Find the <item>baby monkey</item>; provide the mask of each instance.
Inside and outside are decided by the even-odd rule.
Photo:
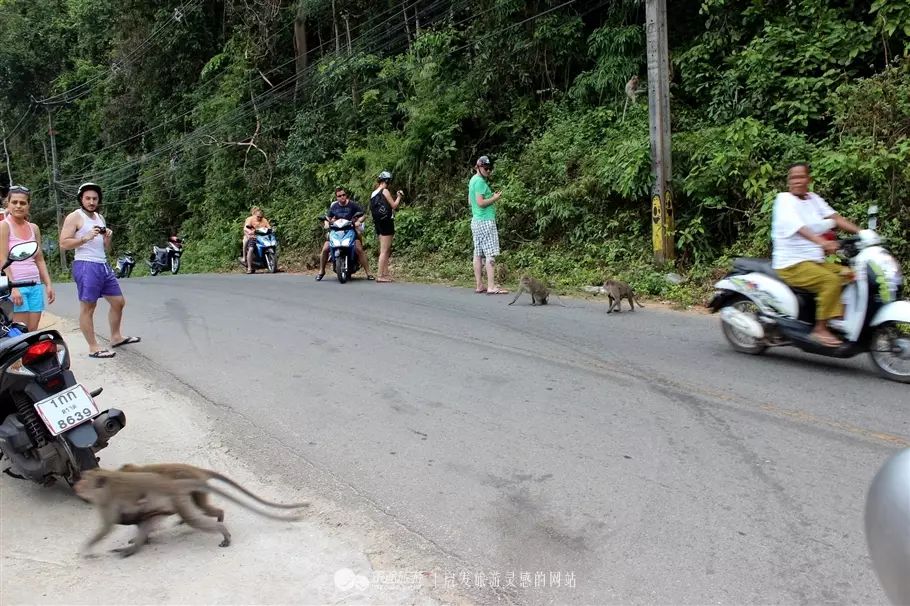
[[[523,275],[520,280],[520,285],[515,297],[508,305],[513,305],[524,292],[528,292],[531,297],[531,305],[535,305],[539,302],[542,305],[547,305],[549,294],[549,289],[546,285],[535,278],[527,275]]]

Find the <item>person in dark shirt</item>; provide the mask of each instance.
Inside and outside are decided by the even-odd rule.
[[[355,225],[356,240],[355,245],[359,261],[365,272],[368,280],[373,280],[374,276],[370,272],[367,256],[363,248],[362,239],[363,223],[366,219],[366,215],[362,208],[355,202],[351,201],[345,189],[338,186],[335,191],[335,201],[331,205],[327,213],[328,220],[326,227],[333,221],[337,219],[344,219],[351,220]],[[328,239],[321,250],[319,272],[316,277],[316,281],[321,281],[325,274],[325,267],[327,263],[329,251]]]

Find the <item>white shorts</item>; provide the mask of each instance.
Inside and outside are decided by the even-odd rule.
[[[472,219],[471,225],[474,247],[474,257],[484,257],[491,259],[499,255],[500,251],[497,226],[494,220],[486,220]]]

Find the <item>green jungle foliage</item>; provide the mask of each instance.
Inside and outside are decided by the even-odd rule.
[[[814,188],[842,213],[861,222],[870,203],[880,205],[880,231],[907,269],[910,246],[910,3],[896,0],[668,0],[677,264],[687,283],[672,286],[651,263],[650,170],[644,1],[636,0],[402,0],[0,0],[0,117],[15,181],[34,188],[33,216],[55,240],[56,208],[49,175],[49,120],[52,116],[59,167],[58,187],[64,212],[75,207],[75,189],[87,179],[104,185],[103,211],[115,232],[116,251],[135,250],[141,262],[152,244],[178,233],[187,239],[186,268],[202,272],[237,266],[242,221],[255,204],[278,226],[284,265],[317,251],[324,236],[316,219],[342,183],[365,205],[378,171],[390,169],[407,196],[396,218],[395,264],[410,275],[452,281],[470,280],[471,245],[467,184],[475,157],[485,153],[494,159],[493,185],[504,192],[497,210],[505,266],[511,277],[528,269],[566,289],[601,281],[606,273],[626,279],[642,292],[690,303],[697,302],[733,254],[768,255],[770,206],[791,162],[808,159],[814,168]],[[626,103],[624,85],[634,73],[642,79],[636,103]],[[368,230],[367,244],[376,255],[376,239]]]

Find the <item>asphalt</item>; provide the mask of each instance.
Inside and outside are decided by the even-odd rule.
[[[206,398],[234,453],[277,481],[318,491],[396,531],[397,566],[424,569],[429,551],[440,555],[435,573],[442,583],[471,588],[478,602],[589,604],[887,603],[870,566],[863,531],[864,497],[875,471],[890,454],[910,444],[910,387],[880,379],[867,357],[835,361],[779,348],[757,358],[733,352],[723,339],[717,316],[672,311],[653,305],[608,316],[602,304],[563,297],[564,306],[531,307],[527,299],[474,294],[470,289],[357,280],[341,285],[330,275],[319,284],[309,275],[169,275],[121,281],[128,299],[123,333],[142,336],[142,343],[118,349],[118,358]],[[59,284],[52,313],[75,318],[78,310],[73,284]],[[95,315],[98,333],[107,336],[105,303]]]

